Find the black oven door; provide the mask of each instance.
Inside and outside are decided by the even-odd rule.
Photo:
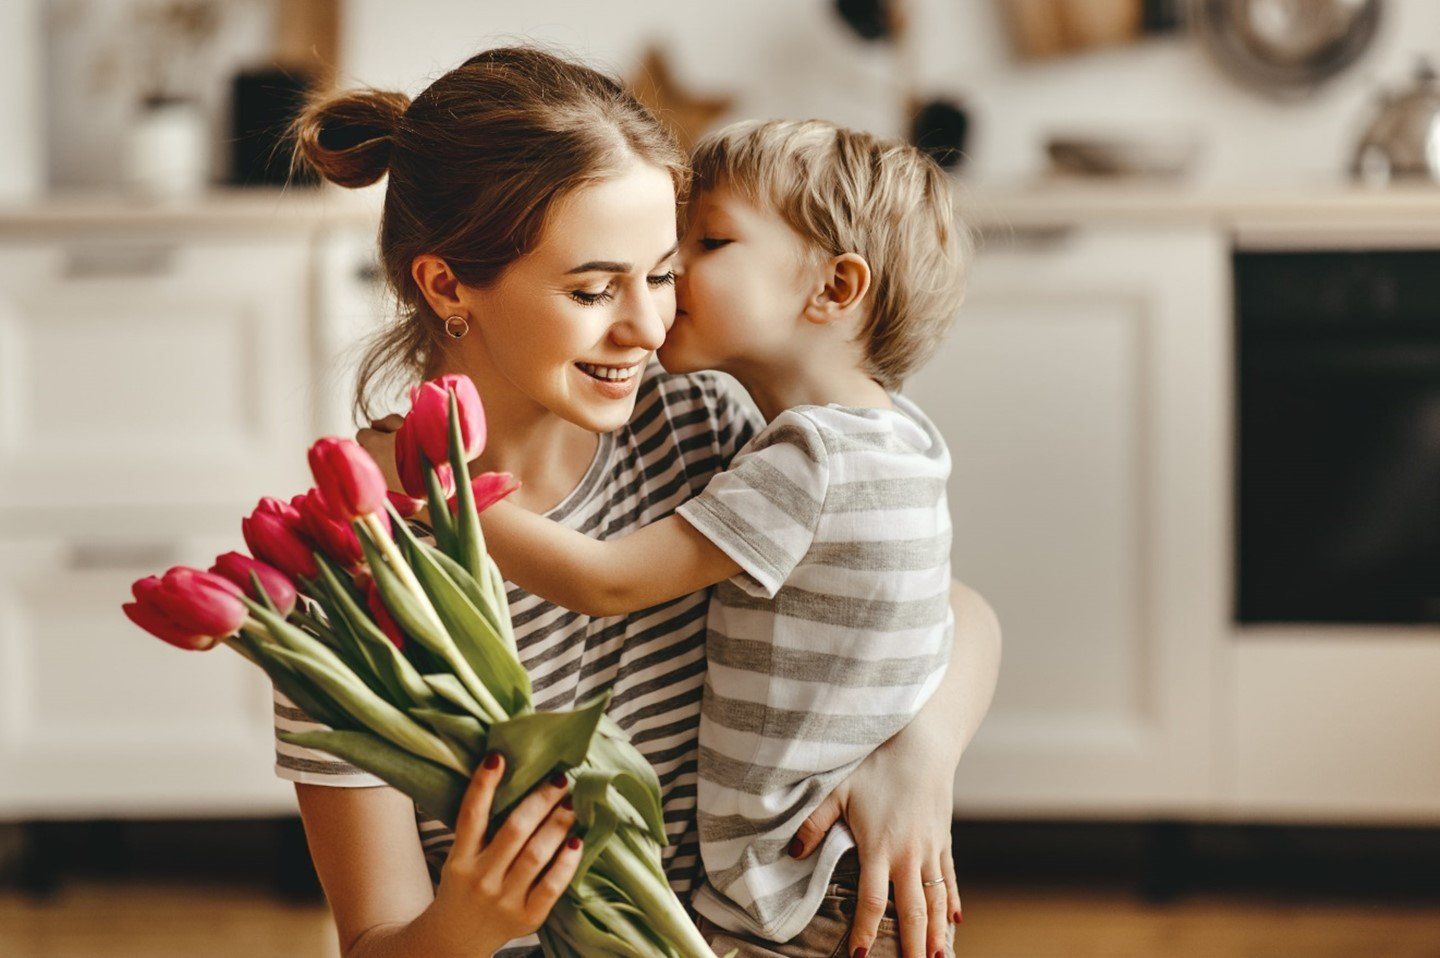
[[[1440,621],[1440,251],[1239,252],[1235,260],[1238,363],[1237,616],[1241,622],[1421,623]]]

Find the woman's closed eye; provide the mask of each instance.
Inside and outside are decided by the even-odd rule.
[[[574,290],[570,292],[571,298],[582,305],[591,306],[609,302],[614,299],[616,294],[613,286],[608,286],[603,290],[596,292],[581,290]],[[676,277],[672,269],[662,274],[647,276],[647,284],[652,288],[661,288],[673,284]]]
[[[732,242],[732,240],[724,238],[706,236],[700,238],[699,243],[704,250],[708,251],[712,251],[720,248]]]

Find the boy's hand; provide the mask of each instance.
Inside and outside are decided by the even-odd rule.
[[[385,477],[388,489],[397,492],[404,492],[399,479],[395,458],[395,434],[404,422],[404,417],[397,414],[392,414],[376,420],[371,420],[370,427],[357,430],[356,440],[375,461]]]

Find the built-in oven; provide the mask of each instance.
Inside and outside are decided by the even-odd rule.
[[[1440,250],[1240,250],[1234,257],[1237,362],[1236,615],[1240,622],[1432,623],[1440,620]]]

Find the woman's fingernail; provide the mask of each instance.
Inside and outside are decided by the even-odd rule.
[[[852,953],[852,958],[865,958],[869,950],[865,947],[856,948]]]
[[[799,838],[794,838],[788,846],[787,853],[793,858],[799,858],[803,850],[803,844]],[[863,958],[864,949],[860,949],[861,958]]]
[[[934,958],[944,958],[944,952],[942,948],[941,950],[937,950],[934,954]]]
[[[559,804],[561,808],[568,810],[573,809],[573,800],[571,796],[567,794],[566,796],[562,798]]]
[[[501,757],[498,752],[492,751],[485,756],[483,763],[483,767],[489,770],[493,770],[499,766]]]
[[[956,916],[956,924],[963,923],[963,913],[957,911]]]
[[[578,849],[582,843],[580,838],[577,836],[572,836],[566,840],[566,847],[571,850]]]
[[[564,787],[567,782],[566,776],[562,773],[557,772],[550,777],[549,784],[557,788]]]

